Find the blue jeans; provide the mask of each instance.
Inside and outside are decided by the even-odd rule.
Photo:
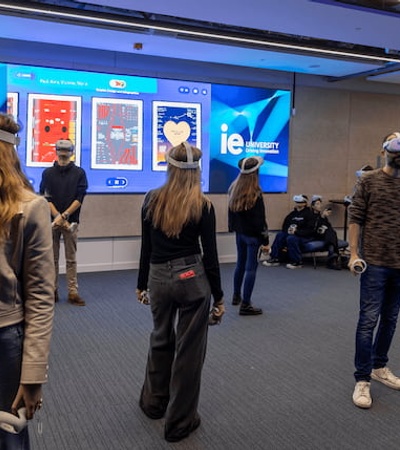
[[[313,237],[301,237],[290,233],[287,237],[287,242],[288,256],[290,263],[298,263],[302,262],[302,246],[307,243],[313,240]]]
[[[370,381],[370,374],[373,369],[384,367],[388,361],[388,354],[395,331],[399,312],[400,302],[400,269],[395,269],[372,265],[368,265],[366,271],[361,275],[360,284],[360,310],[356,333],[356,343],[355,364],[356,370],[354,374],[356,381]],[[374,338],[374,330],[379,322],[378,327]]]
[[[314,239],[311,237],[301,237],[294,234],[289,234],[283,231],[279,231],[276,235],[272,246],[270,255],[272,259],[279,259],[283,248],[287,246],[287,257],[291,263],[298,263],[302,261],[302,246],[307,243]]]
[[[283,231],[279,231],[276,235],[273,243],[271,248],[270,257],[273,259],[279,259],[282,249],[287,246],[287,241],[288,233]]]
[[[0,410],[10,412],[12,403],[16,395],[19,385],[21,371],[23,336],[23,324],[18,324],[2,328],[0,328]],[[13,434],[0,430],[0,450],[30,450],[28,428],[26,428],[19,434]]]
[[[255,237],[246,236],[242,234],[236,233],[237,261],[234,276],[234,294],[240,296],[243,283],[243,295],[242,299],[244,304],[250,304],[256,277],[256,273],[258,266],[258,262],[257,258],[258,250],[261,244],[261,240],[259,238]]]

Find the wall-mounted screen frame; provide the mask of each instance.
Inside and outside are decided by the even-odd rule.
[[[260,167],[260,184],[264,192],[286,192],[288,181],[290,102],[291,91],[258,87],[225,85],[209,82],[187,81],[127,75],[121,75],[65,69],[7,64],[8,110],[24,125],[20,135],[21,141],[18,150],[25,172],[37,192],[43,169],[52,164],[55,158],[55,143],[58,138],[70,138],[75,144],[75,163],[85,169],[89,182],[89,193],[143,193],[162,184],[165,180],[165,153],[174,145],[184,140],[202,149],[202,179],[203,191],[211,193],[225,193],[238,173],[237,163],[241,158],[254,155],[262,156],[266,162]]]

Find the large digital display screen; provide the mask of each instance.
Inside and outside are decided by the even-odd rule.
[[[287,192],[290,106],[290,90],[282,90],[146,77],[18,65],[7,65],[7,109],[22,125],[18,150],[23,167],[34,188],[38,191],[43,170],[56,160],[55,141],[70,138],[75,144],[74,162],[85,169],[89,183],[89,193],[143,193],[164,183],[166,170],[165,153],[172,147],[185,140],[204,151],[201,165],[203,191],[211,193],[226,193],[230,184],[238,174],[237,164],[241,158],[255,155],[264,157],[265,162],[260,169],[260,184],[264,192]]]

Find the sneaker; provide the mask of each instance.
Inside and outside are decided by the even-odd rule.
[[[291,269],[299,269],[303,267],[302,262],[291,262],[286,265],[286,268]]]
[[[370,393],[370,382],[362,381],[360,381],[356,383],[356,384],[353,395],[353,403],[358,407],[366,409],[370,408],[372,404],[372,399]]]
[[[380,382],[393,389],[400,390],[400,378],[394,375],[388,367],[382,367],[384,368],[373,369],[371,373],[371,377],[372,379]]]
[[[242,299],[240,295],[236,294],[234,294],[232,300],[232,305],[239,305],[242,301]]]
[[[69,294],[68,297],[68,302],[74,305],[79,306],[85,306],[86,303],[85,302],[78,294]]]
[[[262,265],[269,267],[278,266],[280,265],[280,263],[279,259],[275,258],[271,258],[266,261],[264,261],[263,260]]]
[[[340,270],[342,269],[340,261],[337,259],[333,259],[329,261],[328,260],[327,268],[329,269],[336,270]]]
[[[242,302],[242,304],[239,311],[239,315],[249,316],[252,315],[259,315],[263,313],[262,309],[261,308],[257,308],[250,304],[243,304]]]

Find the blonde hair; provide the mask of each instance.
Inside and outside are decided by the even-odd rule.
[[[238,212],[248,210],[254,206],[258,198],[262,193],[261,189],[259,185],[258,170],[247,174],[239,174],[235,181],[230,186],[228,191],[229,201],[229,209],[233,212]]]
[[[201,218],[204,205],[207,204],[210,208],[210,200],[202,193],[200,181],[200,168],[184,169],[168,164],[167,173],[167,181],[163,186],[152,192],[148,202],[146,218],[152,221],[153,226],[159,229],[170,238],[178,238],[184,226],[191,222],[198,223]],[[183,143],[170,150],[169,154],[175,161],[187,162],[187,151]],[[193,157],[193,161],[199,161],[202,154],[201,150],[195,147],[191,147]]]
[[[13,144],[5,142],[0,139],[0,242],[4,240],[7,235],[10,223],[12,219],[19,211],[21,206],[21,201],[36,197],[28,180],[22,171],[19,158]],[[15,134],[19,131],[19,126],[14,120],[12,116],[4,114],[0,114],[0,130]]]

